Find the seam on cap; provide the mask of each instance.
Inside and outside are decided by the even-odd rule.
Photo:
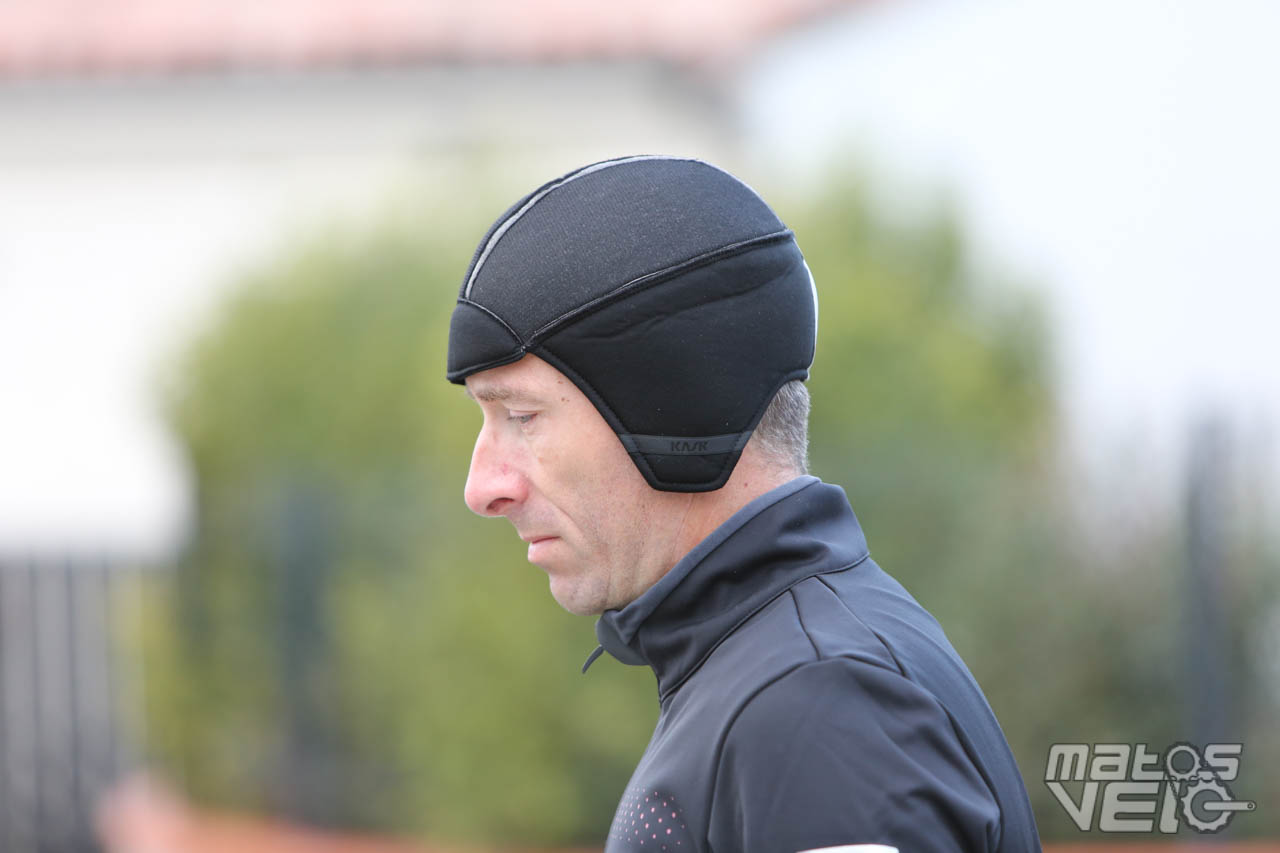
[[[468,364],[455,370],[446,372],[447,381],[458,383],[467,376],[488,369],[510,363],[519,359],[527,352],[527,345],[517,332],[501,317],[490,309],[473,301],[459,297],[456,303],[477,309],[486,315],[490,317],[512,336],[516,344],[515,351],[479,364]]]
[[[499,358],[447,372],[446,379],[454,384],[465,384],[464,380],[471,375],[482,371],[512,363],[524,357],[527,352],[523,344],[511,352]]]
[[[476,278],[492,250],[509,229],[527,212],[547,195],[553,191],[579,178],[611,167],[634,162],[657,160],[677,160],[693,162],[704,162],[692,158],[669,155],[639,155],[604,161],[584,167],[546,186],[532,196],[500,226],[493,231],[483,249],[477,257],[463,290],[462,297],[469,298]]]
[[[457,304],[464,304],[479,309],[499,323],[513,338],[521,346],[525,345],[525,341],[505,320],[490,309],[483,305],[463,297],[458,297]]]
[[[780,231],[754,237],[711,250],[657,270],[649,272],[622,284],[612,290],[566,312],[531,333],[528,339],[530,343],[536,342],[569,321],[604,307],[614,301],[639,290],[662,283],[677,275],[707,264],[743,253],[767,244],[793,238],[793,232],[785,228]]]

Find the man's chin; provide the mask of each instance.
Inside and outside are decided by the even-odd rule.
[[[592,591],[584,590],[580,582],[576,583],[570,579],[560,578],[553,574],[549,574],[549,587],[552,596],[561,607],[572,614],[583,616],[598,616],[607,609],[606,597],[602,594],[592,594]]]

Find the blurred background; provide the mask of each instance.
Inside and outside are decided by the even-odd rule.
[[[561,612],[507,528],[467,513],[460,498],[479,413],[443,376],[448,313],[475,243],[507,205],[542,182],[594,159],[648,152],[700,156],[755,185],[794,230],[818,282],[822,319],[813,377],[812,470],[847,490],[877,559],[935,614],[987,693],[1021,765],[1046,843],[1126,840],[1077,829],[1042,781],[1051,743],[1243,743],[1236,795],[1258,803],[1213,840],[1280,838],[1280,588],[1276,214],[1280,6],[1261,0],[714,0],[521,3],[514,0],[5,0],[0,3],[0,851],[410,850],[598,846],[658,713],[652,674],[608,661],[578,673],[595,643],[591,621]]]

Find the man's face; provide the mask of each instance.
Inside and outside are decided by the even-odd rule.
[[[528,559],[548,572],[552,595],[566,610],[583,615],[618,608],[633,600],[666,572],[680,556],[675,550],[691,496],[654,490],[645,482],[612,430],[584,394],[557,369],[531,354],[514,363],[476,373],[465,380],[468,394],[480,404],[484,419],[475,445],[464,497],[470,510],[485,516],[506,516],[529,546]]]

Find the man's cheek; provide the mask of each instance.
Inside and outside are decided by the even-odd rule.
[[[539,459],[540,466],[550,479],[579,494],[592,492],[597,488],[601,477],[601,468],[598,457],[587,446],[577,445],[546,452]]]

